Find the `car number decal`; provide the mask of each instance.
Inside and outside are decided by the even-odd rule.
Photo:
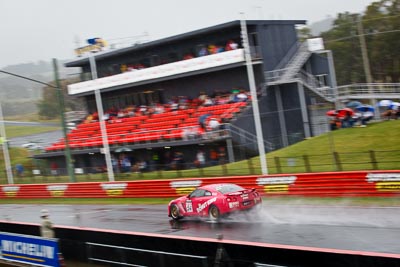
[[[192,201],[188,200],[186,202],[186,211],[189,212],[193,212],[193,210]]]

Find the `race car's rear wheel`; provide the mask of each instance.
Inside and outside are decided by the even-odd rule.
[[[172,219],[177,220],[181,219],[181,214],[180,216],[179,208],[176,204],[172,204],[170,208],[170,214],[172,218]]]
[[[215,205],[211,205],[213,206],[210,206],[209,211],[209,217],[211,221],[219,221],[221,217],[221,215],[219,210]]]

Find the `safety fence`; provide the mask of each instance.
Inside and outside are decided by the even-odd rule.
[[[269,174],[308,173],[312,172],[316,173],[330,171],[347,171],[378,170],[382,172],[385,170],[397,170],[400,165],[400,150],[388,150],[384,151],[374,150],[369,151],[340,153],[336,152],[321,154],[309,154],[281,157],[283,156],[267,157],[268,170]],[[189,161],[182,163],[171,162],[170,164],[159,164],[149,163],[144,165],[138,164],[133,164],[132,169],[126,170],[118,167],[114,168],[115,181],[145,180],[160,179],[171,179],[189,177],[209,177],[232,176],[257,175],[261,174],[259,158],[251,158],[249,159],[235,162],[227,165],[227,160],[208,160],[202,165]],[[23,174],[15,172],[14,177],[14,182],[19,184],[40,183],[62,183],[71,181],[66,168],[60,168],[54,169],[49,167],[48,166],[25,166]],[[94,167],[74,167],[74,177],[76,182],[101,182],[109,181],[107,170],[105,166],[98,166]],[[7,174],[5,170],[0,174],[0,184],[7,184]]]
[[[0,198],[106,198],[171,198],[187,194],[199,186],[216,183],[235,183],[247,188],[257,188],[264,196],[271,195],[316,196],[345,196],[349,197],[362,196],[400,196],[400,169],[392,171],[365,171],[343,172],[307,173],[299,174],[261,175],[200,178],[174,179],[105,182],[68,183],[0,185]]]

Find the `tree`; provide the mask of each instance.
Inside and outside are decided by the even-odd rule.
[[[361,53],[359,34],[363,34],[365,38],[373,81],[380,82],[400,82],[400,52],[398,48],[400,45],[400,0],[380,0],[369,5],[363,15],[359,14],[343,13],[339,14],[334,23],[334,27],[330,30],[321,34],[324,39],[327,48],[333,51],[335,62],[338,84],[346,84],[366,82]],[[364,29],[362,33],[358,33],[357,25],[360,21]]]
[[[353,14],[346,12],[338,15],[334,22],[334,27],[330,30],[321,34],[325,41],[325,44],[328,49],[333,51],[338,84],[343,84],[356,83],[365,81],[365,77],[363,72],[361,55],[359,42],[357,36],[357,30],[354,22],[358,20],[359,16],[358,14]]]
[[[60,107],[58,98],[57,93],[57,88],[46,86],[43,90],[43,95],[41,100],[37,104],[39,111],[39,116],[46,119],[54,119],[59,117],[60,113]],[[81,100],[80,100],[75,97],[69,96],[67,92],[67,84],[71,82],[63,79],[60,83],[62,88],[61,88],[64,100],[65,107],[65,111],[76,110],[82,110],[83,105]]]

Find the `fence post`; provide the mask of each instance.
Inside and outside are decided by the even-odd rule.
[[[225,163],[221,165],[222,171],[223,171],[223,175],[227,175],[228,173],[226,164]]]
[[[200,176],[203,177],[204,177],[204,167],[201,166],[198,168]]]
[[[311,167],[309,162],[309,158],[308,155],[303,155],[303,159],[306,171],[306,172],[310,173],[311,171]]]
[[[254,167],[254,166],[251,158],[250,158],[246,161],[248,162],[248,167],[251,175],[252,173],[252,175],[255,174]]]
[[[281,165],[280,162],[280,158],[278,157],[274,157],[274,159],[276,167],[277,173],[282,173]]]
[[[342,165],[340,161],[339,153],[337,152],[333,152],[334,157],[335,161],[336,169],[338,171],[342,171]]]
[[[163,174],[161,166],[157,171],[159,177],[157,178],[163,178]]]
[[[378,166],[376,158],[375,151],[371,150],[370,149],[369,153],[372,166],[373,171],[374,170],[378,170]]]

